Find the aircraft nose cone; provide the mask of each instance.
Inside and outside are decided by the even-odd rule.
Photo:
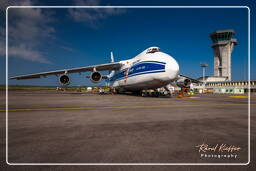
[[[177,74],[174,74],[177,76],[179,73],[179,66],[177,62],[175,60],[172,67],[173,72]]]
[[[172,58],[170,58],[170,59],[167,66],[166,65],[166,70],[168,74],[170,80],[172,80],[176,78],[178,76],[179,72],[179,66],[176,60]]]

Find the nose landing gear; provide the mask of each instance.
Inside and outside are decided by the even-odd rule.
[[[142,96],[145,97],[172,97],[172,93],[167,87],[163,87],[163,88],[151,90],[143,90],[142,92]]]

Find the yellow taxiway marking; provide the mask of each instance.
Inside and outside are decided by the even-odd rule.
[[[42,111],[61,110],[92,110],[117,109],[128,109],[151,108],[172,108],[191,107],[196,107],[207,106],[211,107],[212,106],[216,107],[227,106],[235,106],[239,105],[239,106],[243,105],[245,106],[249,104],[193,104],[191,105],[181,104],[179,105],[160,105],[142,106],[101,106],[83,107],[64,107],[46,108],[26,108],[12,109],[8,109],[8,111],[12,112],[25,111]],[[5,112],[6,110],[4,109],[0,109],[0,112]]]
[[[248,96],[229,96],[227,97],[234,98],[248,98]]]

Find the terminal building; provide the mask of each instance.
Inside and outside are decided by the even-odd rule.
[[[223,94],[241,94],[248,93],[250,90],[252,93],[256,93],[256,82],[255,80],[250,81],[250,82],[246,80],[244,81],[214,81],[212,78],[214,77],[210,77],[206,76],[205,79],[205,84],[201,84],[195,85],[196,84],[191,85],[191,88],[196,90],[199,92],[205,92]],[[198,78],[202,81],[203,80],[202,77]],[[250,84],[250,88],[249,86]]]
[[[209,35],[212,41],[213,54],[214,58],[214,76],[208,76],[197,78],[203,83],[197,84],[191,84],[191,88],[196,90],[200,92],[225,93],[234,94],[242,94],[250,92],[256,92],[256,81],[247,81],[249,80],[241,81],[232,81],[232,73],[231,69],[232,65],[232,51],[234,50],[234,46],[237,45],[237,41],[234,37],[235,31],[231,29],[226,30],[219,30],[214,32]]]

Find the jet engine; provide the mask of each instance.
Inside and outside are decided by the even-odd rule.
[[[186,78],[181,78],[183,79],[180,79],[176,81],[176,85],[182,88],[189,88],[192,81],[191,80]]]
[[[91,82],[96,83],[100,82],[102,78],[102,75],[98,72],[92,72],[90,76],[90,78]]]
[[[63,85],[69,85],[70,83],[70,79],[68,75],[61,75],[59,78],[59,82]]]

